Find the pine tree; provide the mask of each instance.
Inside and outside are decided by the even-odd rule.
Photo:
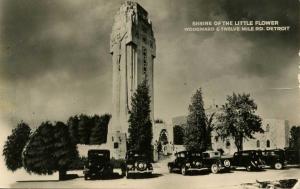
[[[105,114],[99,117],[98,115],[94,115],[92,118],[93,122],[93,127],[91,131],[90,138],[90,144],[101,144],[106,143],[107,134],[108,130],[108,124],[111,117],[109,114]]]
[[[54,139],[53,148],[53,155],[55,163],[55,170],[59,171],[59,180],[64,180],[66,175],[66,171],[68,170],[70,164],[78,158],[78,154],[77,150],[76,145],[70,138],[68,131],[68,127],[62,122],[57,122],[53,128]]]
[[[101,118],[97,115],[95,115],[92,117],[93,127],[91,131],[90,138],[90,142],[88,143],[93,144],[101,144],[102,142],[102,127]]]
[[[77,144],[79,141],[78,131],[79,123],[79,119],[77,115],[76,115],[74,116],[73,116],[69,118],[67,123],[70,137],[73,142],[73,143]]]
[[[206,123],[207,123],[206,118],[202,96],[201,87],[200,89],[196,91],[196,93],[192,96],[191,103],[189,106],[189,114],[187,120],[187,125],[185,130],[184,141],[184,145],[186,148],[188,150],[203,151],[207,149],[207,144],[206,138],[207,140]]]
[[[25,147],[23,153],[23,165],[26,171],[30,173],[32,172],[38,174],[53,174],[55,171],[55,163],[53,154],[54,150],[54,145],[53,145],[55,141],[53,130],[53,125],[49,122],[43,122],[37,129],[30,137],[29,141]]]
[[[151,144],[153,135],[152,130],[152,125],[150,115],[150,100],[149,91],[146,80],[139,84],[136,91],[133,95],[131,105],[132,107],[129,118],[129,127],[128,131],[129,135],[128,142],[128,150],[135,150],[139,152],[144,154],[152,160],[152,154],[153,150]]]
[[[68,169],[70,164],[77,158],[78,158],[78,154],[75,143],[70,140],[70,138],[67,126],[61,122],[57,122],[54,126],[49,122],[43,122],[37,129],[30,138],[27,144],[24,149],[23,154],[23,165],[26,171],[30,173],[43,174],[52,174],[57,171],[59,171],[59,179],[62,180],[66,178],[66,172]]]
[[[93,127],[93,123],[91,118],[89,116],[81,114],[79,117],[78,128],[78,139],[79,137],[78,143],[83,144],[89,144],[89,140],[92,127]]]
[[[177,125],[173,127],[174,139],[174,144],[177,145],[183,145],[184,135],[184,129],[180,126]]]
[[[3,155],[5,159],[5,163],[7,168],[12,171],[14,171],[22,167],[22,151],[26,144],[29,139],[31,129],[30,128],[26,123],[22,122],[17,125],[17,128],[13,129],[11,135],[7,137],[7,141],[5,143],[3,150]]]

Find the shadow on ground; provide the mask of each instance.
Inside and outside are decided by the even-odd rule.
[[[123,176],[117,173],[113,173],[112,175],[99,177],[94,178],[90,178],[87,180],[112,180],[119,179],[123,178]],[[80,176],[80,178],[84,178],[84,176]]]
[[[129,175],[131,176],[127,179],[147,179],[161,177],[162,175],[163,174],[158,174],[152,173],[154,174],[145,175],[147,174],[137,174]]]
[[[32,180],[18,181],[15,182],[59,182],[68,180],[72,180],[80,177],[76,174],[68,174],[68,176],[67,174],[63,180]]]
[[[264,172],[267,170],[263,169],[259,169],[248,171],[245,169],[247,168],[243,169],[232,169],[233,172]]]

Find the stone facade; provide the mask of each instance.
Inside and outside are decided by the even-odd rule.
[[[112,119],[109,126],[108,140],[115,151],[112,156],[125,157],[126,147],[126,139],[128,135],[128,124],[129,112],[131,108],[131,97],[136,90],[138,85],[146,79],[148,82],[149,90],[149,94],[151,98],[151,102],[150,106],[151,110],[151,119],[153,124],[154,121],[153,77],[153,65],[156,54],[155,38],[154,38],[151,21],[149,20],[147,11],[141,7],[138,3],[126,1],[121,6],[114,19],[114,23],[112,29],[110,45],[110,52],[112,56],[113,76],[113,95],[112,99],[113,105]],[[123,138],[121,140],[113,140],[113,139]]]
[[[255,139],[250,139],[248,140],[244,139],[243,144],[243,150],[257,150],[274,149],[278,148],[282,149],[288,147],[289,138],[289,134],[290,130],[288,120],[272,119],[263,119],[262,126],[264,133],[257,133],[254,135]],[[216,132],[212,132],[212,139],[211,137],[212,145],[212,150],[218,150],[222,149],[225,154],[231,155],[238,150],[237,149],[232,138],[228,138],[224,140],[218,137]],[[186,122],[186,116],[179,116],[172,119],[172,123],[173,127],[177,125],[180,126],[185,127],[187,123]],[[210,114],[209,112],[217,112],[215,111],[206,111]],[[216,106],[217,110],[219,108]]]
[[[255,139],[245,140],[243,144],[244,144],[243,147],[245,150],[250,149],[262,149],[260,150],[269,149],[281,148],[282,149],[288,147],[289,143],[289,130],[290,132],[289,123],[287,120],[273,119],[266,119],[264,120],[263,121],[263,128],[265,132],[263,134],[259,133],[254,134]]]

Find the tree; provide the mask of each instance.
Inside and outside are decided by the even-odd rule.
[[[150,101],[149,90],[147,84],[146,80],[139,84],[136,91],[133,95],[131,104],[132,108],[129,117],[129,127],[128,131],[129,135],[128,140],[128,150],[135,150],[141,153],[146,154],[146,157],[152,157],[152,151],[153,151],[151,143],[153,135],[152,130],[152,125],[150,117]]]
[[[68,131],[68,127],[62,122],[56,122],[56,123],[53,128],[54,137],[54,141],[53,145],[54,145],[53,149],[53,153],[55,164],[55,170],[59,171],[59,180],[64,180],[66,177],[66,173],[69,168],[69,165],[79,157],[76,145],[70,138]]]
[[[78,143],[83,144],[89,144],[89,140],[92,127],[93,127],[93,123],[91,118],[89,116],[81,114],[79,117],[78,128],[78,139],[79,137]]]
[[[67,122],[69,133],[70,137],[73,142],[77,144],[78,143],[79,143],[78,129],[79,125],[79,119],[77,115],[70,117]]]
[[[76,145],[70,138],[67,126],[62,122],[56,122],[54,126],[49,122],[43,122],[34,133],[27,144],[24,150],[23,157],[23,162],[25,170],[30,173],[32,172],[38,174],[52,174],[56,171],[59,171],[59,180],[63,180],[66,179],[66,172],[71,164],[78,156]]]
[[[298,150],[299,152],[300,146],[300,126],[292,126],[290,130],[290,132],[289,145],[291,149]]]
[[[184,129],[181,127],[177,125],[176,126],[175,125],[173,129],[174,137],[174,144],[178,145],[182,145],[183,144],[184,136]]]
[[[206,140],[207,136],[206,125],[207,124],[203,101],[202,96],[201,88],[196,91],[196,93],[192,96],[191,100],[191,104],[189,106],[189,114],[187,118],[187,125],[185,129],[184,141],[184,145],[187,150],[191,150],[202,151],[206,150],[208,145]]]
[[[94,115],[92,118],[93,123],[93,127],[91,131],[90,138],[90,144],[99,144],[106,143],[108,128],[108,124],[110,120],[111,116],[112,115],[106,114],[103,115],[99,117],[98,115]]]
[[[26,123],[22,122],[18,124],[16,128],[12,130],[12,135],[8,136],[3,149],[3,154],[5,161],[6,166],[9,170],[13,171],[16,171],[17,169],[22,167],[22,152],[25,145],[29,139],[31,129],[30,128]]]
[[[29,140],[24,149],[23,154],[23,165],[26,171],[30,173],[32,172],[38,174],[53,174],[54,171],[55,173],[55,163],[53,154],[54,150],[54,142],[55,142],[53,130],[53,125],[49,122],[43,122],[36,130],[32,135]]]
[[[239,152],[243,149],[243,139],[254,139],[253,135],[257,132],[263,133],[264,132],[262,128],[261,119],[258,115],[255,114],[257,107],[253,99],[250,98],[250,94],[236,94],[234,92],[232,96],[227,96],[227,101],[221,109],[222,112],[218,115],[218,119],[219,123],[217,127],[217,133],[223,140],[229,137],[232,137]]]
[[[215,129],[214,119],[216,112],[213,113],[209,115],[206,115],[206,137],[205,139],[207,146],[208,149],[212,149],[212,145],[211,136],[212,131],[216,130]]]

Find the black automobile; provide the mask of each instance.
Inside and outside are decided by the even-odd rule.
[[[292,149],[285,149],[285,157],[287,161],[287,164],[299,164],[300,162],[300,151]]]
[[[134,175],[137,174],[151,175],[153,171],[153,167],[151,162],[149,158],[144,154],[136,151],[127,151],[126,155],[125,166],[122,171],[124,173],[125,173],[127,178],[129,178]]]
[[[221,164],[220,169],[220,170],[225,171],[230,171],[231,164],[230,162],[230,158],[228,157],[222,156],[220,152],[218,151],[206,151],[202,153],[204,159],[212,159],[219,160]]]
[[[89,150],[88,153],[88,158],[86,163],[84,167],[84,172],[83,170],[85,180],[90,179],[100,178],[105,177],[112,175],[113,171],[113,167],[110,162],[110,151],[108,150]]]
[[[221,163],[219,159],[209,158],[204,158],[202,152],[190,151],[180,151],[182,152],[175,153],[175,160],[171,162],[168,163],[168,168],[170,173],[174,172],[174,171],[178,170],[180,171],[182,175],[186,175],[188,172],[193,171],[197,171],[206,170],[210,169],[212,173],[218,173],[221,168]]]
[[[285,154],[284,150],[280,149],[274,149],[270,150],[266,150],[262,151],[262,154],[263,160],[265,163],[265,165],[270,166],[273,168],[278,169],[283,169],[286,163],[285,158]]]
[[[235,168],[238,167],[245,167],[247,171],[258,170],[262,170],[260,169],[264,168],[264,163],[262,155],[260,151],[252,150],[247,150],[243,151],[235,152],[230,162],[231,162],[231,166]]]

